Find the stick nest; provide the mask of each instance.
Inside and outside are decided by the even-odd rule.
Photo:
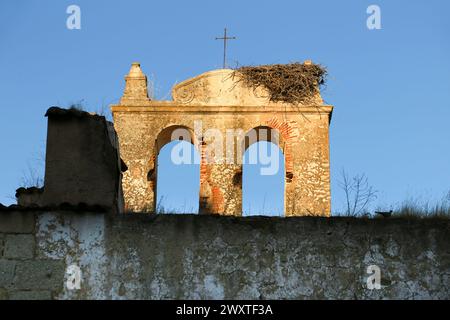
[[[232,76],[238,82],[242,81],[247,86],[255,90],[259,87],[263,87],[268,91],[270,101],[277,102],[283,102],[295,104],[299,104],[307,102],[313,98],[319,91],[319,87],[325,84],[327,73],[326,67],[316,64],[290,63],[292,64],[281,64],[254,66],[244,66],[234,70]]]

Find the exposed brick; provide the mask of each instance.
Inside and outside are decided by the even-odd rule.
[[[35,290],[61,290],[63,286],[64,274],[65,270],[63,261],[55,260],[36,260],[32,261],[26,261],[18,262],[17,264],[14,281],[14,286],[16,289]]]
[[[147,99],[129,99],[132,90],[128,90],[120,104],[112,107],[115,129],[119,137],[121,157],[130,168],[123,176],[122,185],[127,208],[136,211],[153,211],[156,207],[156,197],[154,183],[147,178],[148,164],[164,145],[170,142],[173,131],[180,127],[201,136],[201,140],[193,143],[197,147],[201,157],[200,169],[201,201],[201,213],[211,213],[240,216],[242,212],[242,190],[240,185],[236,183],[234,165],[239,166],[242,159],[242,135],[249,132],[252,128],[267,126],[279,132],[279,145],[285,156],[285,169],[294,175],[285,188],[285,216],[307,215],[312,211],[327,217],[330,213],[329,160],[329,147],[328,130],[332,107],[324,105],[319,93],[305,105],[293,105],[272,103],[239,82],[234,82],[229,71],[217,71],[213,73],[200,75],[173,88],[173,101],[151,101]],[[227,148],[223,150],[214,150],[214,145],[219,139],[212,140],[206,132],[209,128],[219,133],[222,141],[218,144]],[[141,77],[138,93],[145,86],[145,77]],[[237,134],[233,139],[226,139],[230,130]],[[220,188],[221,194],[212,191],[212,185]],[[232,158],[238,161],[233,164],[225,161]],[[200,120],[201,128],[195,124]],[[139,106],[139,113],[135,107]]]
[[[0,288],[3,287],[9,287],[12,283],[14,276],[14,272],[16,264],[16,262],[3,259],[0,259]]]
[[[26,234],[14,234],[12,235],[7,235],[5,239],[4,253],[3,256],[10,259],[29,259],[33,258],[34,254],[35,246],[35,241],[34,236]]]
[[[29,212],[12,212],[6,211],[8,212],[0,212],[0,232],[7,233],[32,233],[34,229],[35,222],[34,218],[34,214]]]
[[[218,213],[223,212],[224,203],[224,199],[221,191],[220,188],[215,186],[215,187],[212,188],[212,212],[214,213]]]
[[[45,290],[35,290],[33,291],[15,291],[10,294],[9,297],[10,300],[51,300],[52,298],[51,291]]]
[[[266,122],[268,126],[279,131],[284,140],[285,144],[283,152],[285,157],[285,170],[290,172],[294,171],[293,159],[292,152],[292,138],[297,137],[297,135],[293,127],[293,124],[289,122],[282,122],[275,118],[271,118]]]

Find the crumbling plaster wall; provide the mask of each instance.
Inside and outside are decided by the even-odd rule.
[[[194,131],[197,123],[201,123],[203,135],[210,129],[214,129],[221,133],[224,154],[227,146],[227,131],[231,130],[245,134],[255,127],[267,126],[279,131],[284,143],[279,147],[283,150],[286,172],[292,174],[286,177],[285,188],[285,211],[287,216],[307,214],[328,215],[330,210],[329,142],[328,135],[329,117],[325,114],[312,114],[302,115],[295,113],[277,114],[261,111],[249,114],[244,106],[233,112],[213,112],[206,107],[201,111],[194,113],[181,109],[177,112],[169,111],[165,112],[157,110],[157,105],[154,110],[145,107],[140,113],[132,108],[114,111],[114,125],[119,136],[121,155],[129,170],[125,172],[122,181],[125,201],[128,209],[136,211],[153,210],[155,206],[156,175],[148,180],[148,172],[155,168],[157,153],[155,142],[157,135],[166,128],[175,125],[184,126]],[[242,183],[235,183],[234,175],[242,172],[242,167],[237,161],[233,164],[226,164],[223,157],[216,155],[213,163],[206,164],[201,172],[201,193],[205,188],[210,200],[210,212],[228,215],[242,215]],[[206,147],[214,142],[214,138],[205,139]],[[233,141],[235,146],[239,143],[236,135]]]
[[[197,299],[450,299],[450,222],[445,220],[372,219],[295,217],[289,218],[271,218],[259,217],[247,218],[183,215],[115,215],[98,213],[9,211],[0,213],[0,299],[172,299],[176,298]],[[81,289],[69,290],[65,284],[67,277],[66,270],[69,265],[78,265],[82,272]],[[366,285],[367,269],[372,264],[381,268],[381,290],[369,290]]]
[[[240,142],[235,136],[234,147],[229,148],[228,132],[246,134],[251,130],[261,126],[270,128],[278,131],[282,141],[279,145],[283,152],[285,160],[285,216],[314,215],[329,216],[331,211],[330,201],[329,146],[328,130],[333,107],[324,103],[318,91],[308,102],[300,105],[270,101],[268,91],[261,87],[251,88],[235,79],[233,70],[227,69],[213,70],[184,81],[172,87],[172,101],[152,101],[147,94],[147,79],[139,64],[134,62],[126,79],[124,94],[118,105],[111,106],[115,126],[119,139],[121,155],[129,169],[123,176],[123,187],[126,210],[137,211],[155,212],[155,198],[157,175],[155,171],[158,152],[161,146],[154,147],[159,134],[171,126],[184,126],[196,134],[194,141],[203,161],[200,166],[200,190],[199,195],[200,213],[240,216],[242,212],[242,185],[239,178],[242,174],[241,155],[238,151]],[[233,163],[223,161],[225,155],[205,153],[211,156],[206,164],[204,152],[217,142],[222,145],[222,151],[233,150],[235,159]]]
[[[123,199],[121,187],[121,171],[117,137],[112,124],[106,121],[105,117],[74,109],[64,109],[57,107],[50,107],[47,112],[48,122],[44,187],[41,191],[40,201],[36,205],[54,207],[64,203],[75,206],[82,204],[89,206],[99,206],[107,209],[113,208],[117,211],[123,211]],[[19,202],[28,200],[23,197],[25,192],[19,192]]]

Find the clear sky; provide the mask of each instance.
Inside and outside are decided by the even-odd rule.
[[[445,0],[391,1],[372,0],[322,1],[235,1],[136,1],[41,0],[27,1],[16,0],[0,2],[0,188],[0,201],[9,205],[28,165],[38,166],[43,162],[37,160],[45,150],[46,128],[45,110],[49,107],[80,102],[89,110],[98,111],[119,99],[123,91],[124,77],[133,61],[139,61],[145,73],[155,81],[155,97],[168,100],[173,83],[222,66],[222,43],[213,39],[221,35],[225,26],[236,39],[229,43],[228,60],[230,65],[285,63],[309,59],[327,66],[330,74],[328,84],[323,93],[326,102],[335,106],[330,132],[333,211],[342,207],[342,195],[337,186],[340,169],[345,168],[350,174],[365,173],[379,193],[375,206],[387,207],[411,197],[440,198],[450,189],[450,21],[450,2]],[[67,6],[75,4],[81,7],[81,30],[66,29]],[[373,3],[381,8],[381,30],[368,30],[366,8]]]

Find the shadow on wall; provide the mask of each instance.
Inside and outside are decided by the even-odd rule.
[[[93,209],[103,211],[123,212],[123,197],[121,183],[122,171],[126,170],[126,165],[120,160],[118,140],[113,124],[101,116],[76,109],[64,109],[57,107],[51,107],[46,114],[48,118],[47,141],[44,188],[22,188],[17,190],[16,196],[18,200],[18,205],[26,207],[69,208]]]

